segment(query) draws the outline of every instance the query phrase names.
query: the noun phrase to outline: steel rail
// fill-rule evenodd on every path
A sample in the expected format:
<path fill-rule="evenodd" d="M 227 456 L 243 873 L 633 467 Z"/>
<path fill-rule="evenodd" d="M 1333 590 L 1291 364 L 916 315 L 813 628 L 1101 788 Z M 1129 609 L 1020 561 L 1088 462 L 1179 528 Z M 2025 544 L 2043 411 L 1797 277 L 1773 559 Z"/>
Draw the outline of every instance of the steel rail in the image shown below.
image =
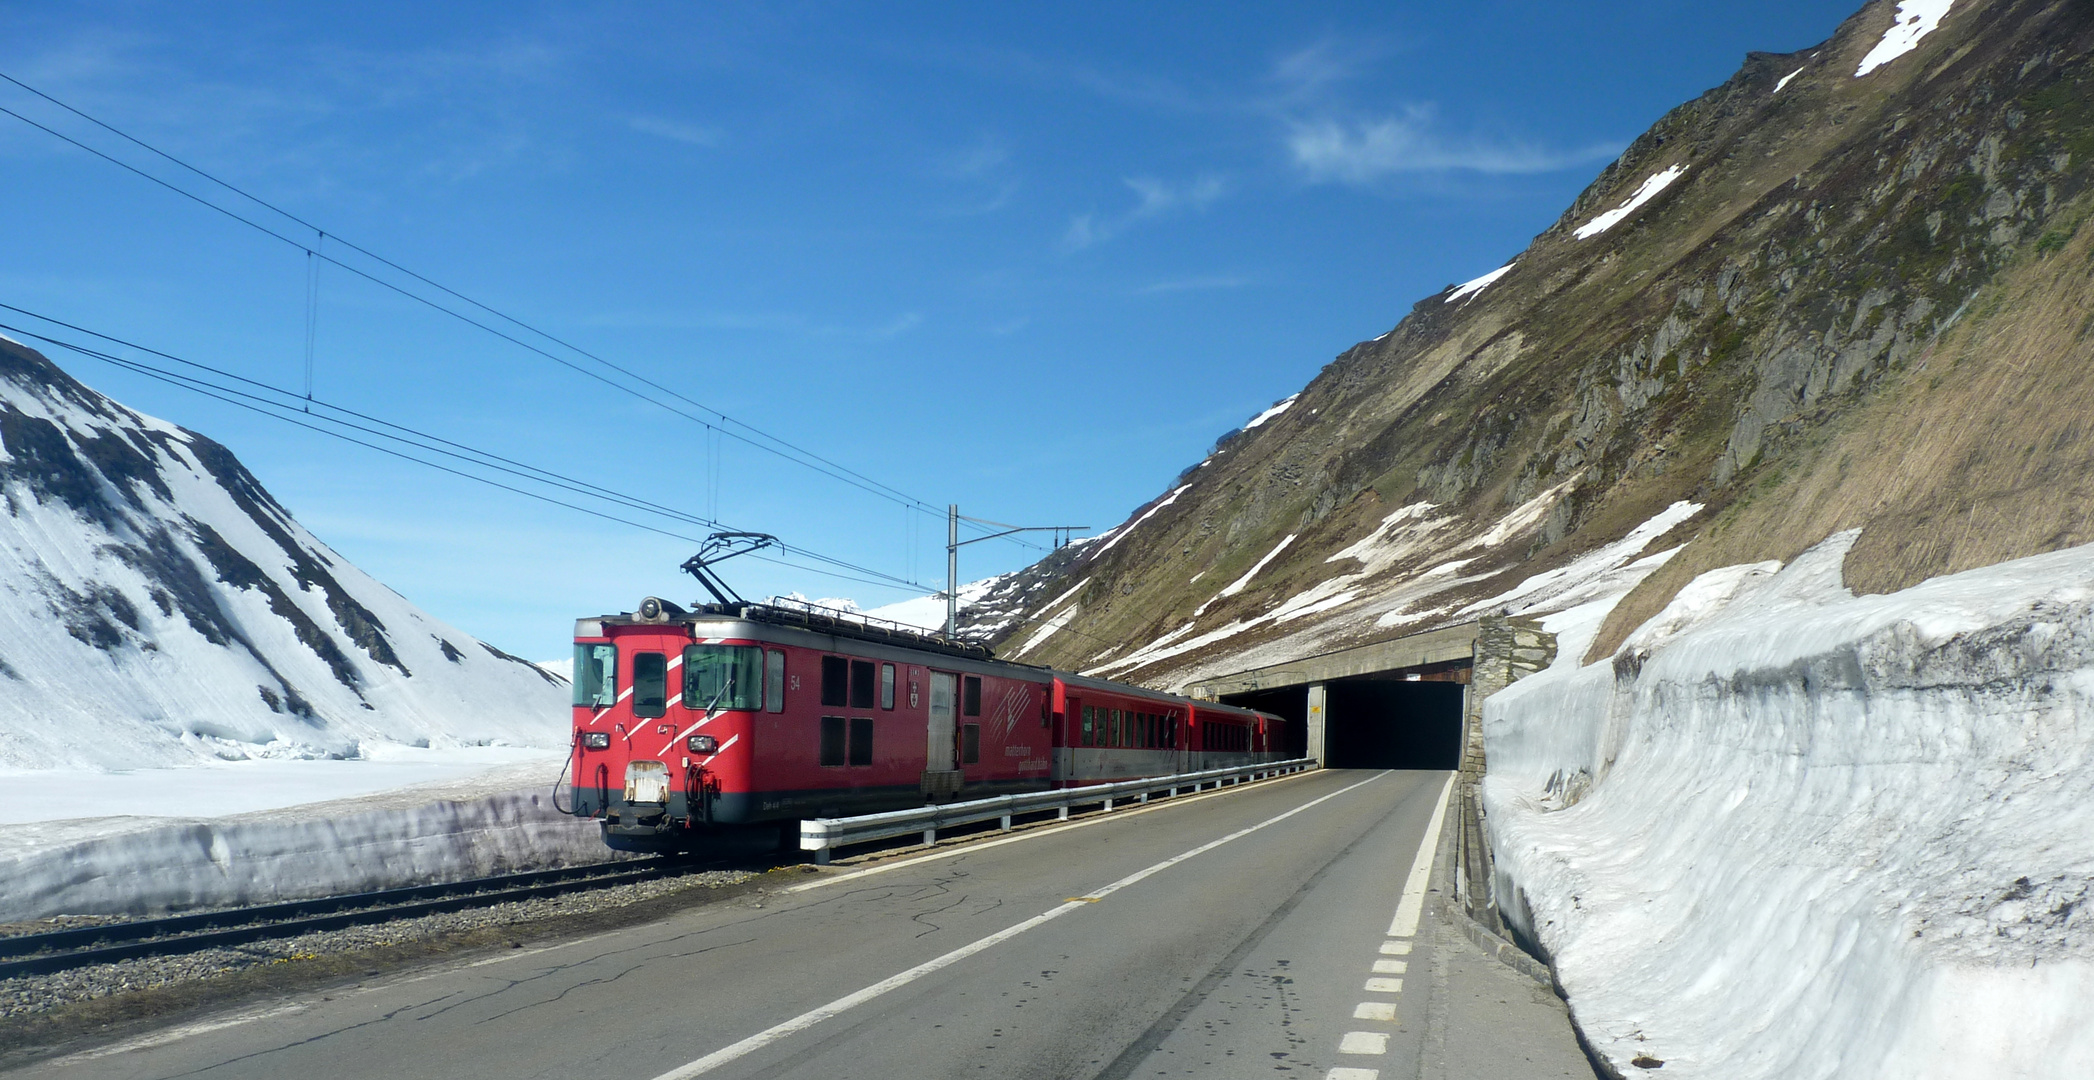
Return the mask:
<path fill-rule="evenodd" d="M 52 972 L 140 957 L 174 955 L 277 938 L 676 876 L 712 868 L 718 864 L 654 859 L 640 864 L 624 861 L 516 874 L 147 919 L 0 938 L 0 979 Z"/>

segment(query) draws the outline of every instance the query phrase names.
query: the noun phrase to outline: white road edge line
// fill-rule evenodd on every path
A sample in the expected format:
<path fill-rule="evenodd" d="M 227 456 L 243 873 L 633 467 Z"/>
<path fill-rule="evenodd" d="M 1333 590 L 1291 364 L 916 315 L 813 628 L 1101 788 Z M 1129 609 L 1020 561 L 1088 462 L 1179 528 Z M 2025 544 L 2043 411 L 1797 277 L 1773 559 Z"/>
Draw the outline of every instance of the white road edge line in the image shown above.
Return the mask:
<path fill-rule="evenodd" d="M 954 847 L 793 886 L 783 891 L 792 894 L 854 881 L 869 876 L 912 867 L 927 862 L 973 853 L 1008 844 L 1034 839 L 1194 803 L 1247 790 L 1257 790 L 1289 781 L 1320 775 L 1324 770 L 1314 769 L 1243 785 L 1232 785 L 1201 793 L 1185 795 L 1046 828 L 1031 829 L 1009 836 Z"/>
<path fill-rule="evenodd" d="M 253 1022 L 304 1012 L 309 1007 L 303 1003 L 271 1007 L 191 1024 L 54 1059 L 48 1063 L 55 1066 L 65 1066 L 169 1044 L 191 1036 L 230 1028 Z"/>
<path fill-rule="evenodd" d="M 1391 937 L 1411 938 L 1415 936 L 1422 913 L 1425 894 L 1427 890 L 1455 774 L 1450 773 L 1441 794 L 1407 878 L 1403 893 L 1387 933 Z"/>
<path fill-rule="evenodd" d="M 1167 859 L 1059 906 L 741 1040 L 655 1078 L 659 1080 L 689 1080 L 731 1062 L 974 955 L 1125 888 L 1177 864 L 1303 812 L 1329 800 L 1390 775 L 1382 772 L 1245 828 Z"/>

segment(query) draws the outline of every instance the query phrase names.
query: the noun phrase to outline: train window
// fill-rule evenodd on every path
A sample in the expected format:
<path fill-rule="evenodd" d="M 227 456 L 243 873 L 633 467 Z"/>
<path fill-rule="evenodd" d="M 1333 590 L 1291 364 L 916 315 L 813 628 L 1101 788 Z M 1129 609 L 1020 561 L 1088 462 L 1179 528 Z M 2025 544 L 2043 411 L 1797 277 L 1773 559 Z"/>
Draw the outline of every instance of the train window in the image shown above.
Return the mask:
<path fill-rule="evenodd" d="M 848 764 L 852 766 L 868 766 L 872 764 L 872 748 L 874 723 L 871 717 L 854 717 L 849 720 L 848 743 Z"/>
<path fill-rule="evenodd" d="M 843 707 L 848 701 L 848 677 L 849 661 L 844 657 L 824 656 L 822 662 L 821 705 Z"/>
<path fill-rule="evenodd" d="M 766 711 L 774 713 L 782 712 L 784 708 L 785 686 L 785 670 L 786 654 L 779 650 L 770 650 L 767 654 L 766 681 L 764 700 Z"/>
<path fill-rule="evenodd" d="M 1144 718 L 1144 728 L 1145 746 L 1156 749 L 1159 745 L 1157 718 L 1154 714 L 1146 714 Z"/>
<path fill-rule="evenodd" d="M 1094 745 L 1095 706 L 1082 706 L 1081 711 L 1080 736 L 1080 745 L 1088 747 Z"/>
<path fill-rule="evenodd" d="M 573 673 L 573 705 L 580 707 L 609 707 L 617 701 L 617 649 L 615 645 L 602 643 L 576 643 Z"/>
<path fill-rule="evenodd" d="M 761 707 L 764 675 L 764 649 L 755 646 L 695 645 L 686 647 L 683 656 L 683 705 L 690 710 L 754 710 Z"/>
<path fill-rule="evenodd" d="M 891 710 L 895 708 L 896 674 L 895 664 L 883 663 L 880 667 L 879 699 L 881 710 Z"/>
<path fill-rule="evenodd" d="M 843 766 L 846 759 L 846 719 L 842 717 L 826 716 L 820 719 L 820 731 L 818 764 L 822 766 Z"/>
<path fill-rule="evenodd" d="M 962 726 L 962 764 L 977 764 L 980 759 L 980 724 L 967 724 Z"/>
<path fill-rule="evenodd" d="M 658 652 L 635 653 L 633 664 L 633 694 L 632 707 L 634 716 L 646 718 L 665 716 L 667 691 L 666 655 Z"/>
<path fill-rule="evenodd" d="M 849 704 L 851 708 L 872 708 L 875 700 L 875 666 L 873 662 L 861 660 L 850 660 L 850 687 Z"/>
<path fill-rule="evenodd" d="M 964 684 L 963 716 L 979 716 L 981 712 L 981 702 L 982 682 L 979 676 L 965 676 Z"/>

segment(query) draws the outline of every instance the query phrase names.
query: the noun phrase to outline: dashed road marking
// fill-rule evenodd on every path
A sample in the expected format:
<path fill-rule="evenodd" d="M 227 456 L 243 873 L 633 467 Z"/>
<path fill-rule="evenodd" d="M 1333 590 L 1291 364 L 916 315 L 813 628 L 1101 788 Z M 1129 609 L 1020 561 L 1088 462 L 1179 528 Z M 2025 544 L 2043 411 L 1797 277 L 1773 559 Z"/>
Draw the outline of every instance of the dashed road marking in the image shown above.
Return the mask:
<path fill-rule="evenodd" d="M 1339 1048 L 1340 1053 L 1358 1055 L 1383 1055 L 1387 1053 L 1389 1035 L 1381 1032 L 1353 1031 L 1343 1034 Z"/>
<path fill-rule="evenodd" d="M 1450 774 L 1443 787 L 1408 875 L 1386 938 L 1378 947 L 1380 956 L 1410 956 L 1422 913 L 1454 776 Z M 1371 968 L 1375 976 L 1366 980 L 1364 990 L 1370 993 L 1399 994 L 1403 988 L 1403 979 L 1394 977 L 1407 973 L 1407 960 L 1374 959 Z M 1337 1052 L 1348 1055 L 1381 1056 L 1388 1054 L 1389 1033 L 1351 1030 L 1343 1035 Z M 1396 1003 L 1384 1001 L 1367 1001 L 1356 1004 L 1352 1019 L 1397 1023 Z M 1326 1080 L 1379 1080 L 1379 1070 L 1337 1066 L 1326 1073 Z"/>
<path fill-rule="evenodd" d="M 689 1080 L 816 1025 L 1029 931 L 1138 883 L 1170 867 L 1278 823 L 1391 774 L 1382 772 L 1162 861 L 1021 922 L 811 1010 L 664 1073 L 654 1080 Z"/>

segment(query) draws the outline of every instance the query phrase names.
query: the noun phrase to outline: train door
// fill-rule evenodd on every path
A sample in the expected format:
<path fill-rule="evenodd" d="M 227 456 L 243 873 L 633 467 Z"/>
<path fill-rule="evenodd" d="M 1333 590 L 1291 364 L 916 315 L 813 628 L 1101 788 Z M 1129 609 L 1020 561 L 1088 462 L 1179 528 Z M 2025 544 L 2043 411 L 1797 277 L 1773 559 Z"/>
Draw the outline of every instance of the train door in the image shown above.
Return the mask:
<path fill-rule="evenodd" d="M 954 674 L 934 671 L 930 673 L 930 699 L 928 711 L 926 768 L 922 780 L 922 791 L 926 798 L 933 799 L 957 795 L 962 783 L 962 776 L 955 759 L 956 738 L 957 678 Z"/>

